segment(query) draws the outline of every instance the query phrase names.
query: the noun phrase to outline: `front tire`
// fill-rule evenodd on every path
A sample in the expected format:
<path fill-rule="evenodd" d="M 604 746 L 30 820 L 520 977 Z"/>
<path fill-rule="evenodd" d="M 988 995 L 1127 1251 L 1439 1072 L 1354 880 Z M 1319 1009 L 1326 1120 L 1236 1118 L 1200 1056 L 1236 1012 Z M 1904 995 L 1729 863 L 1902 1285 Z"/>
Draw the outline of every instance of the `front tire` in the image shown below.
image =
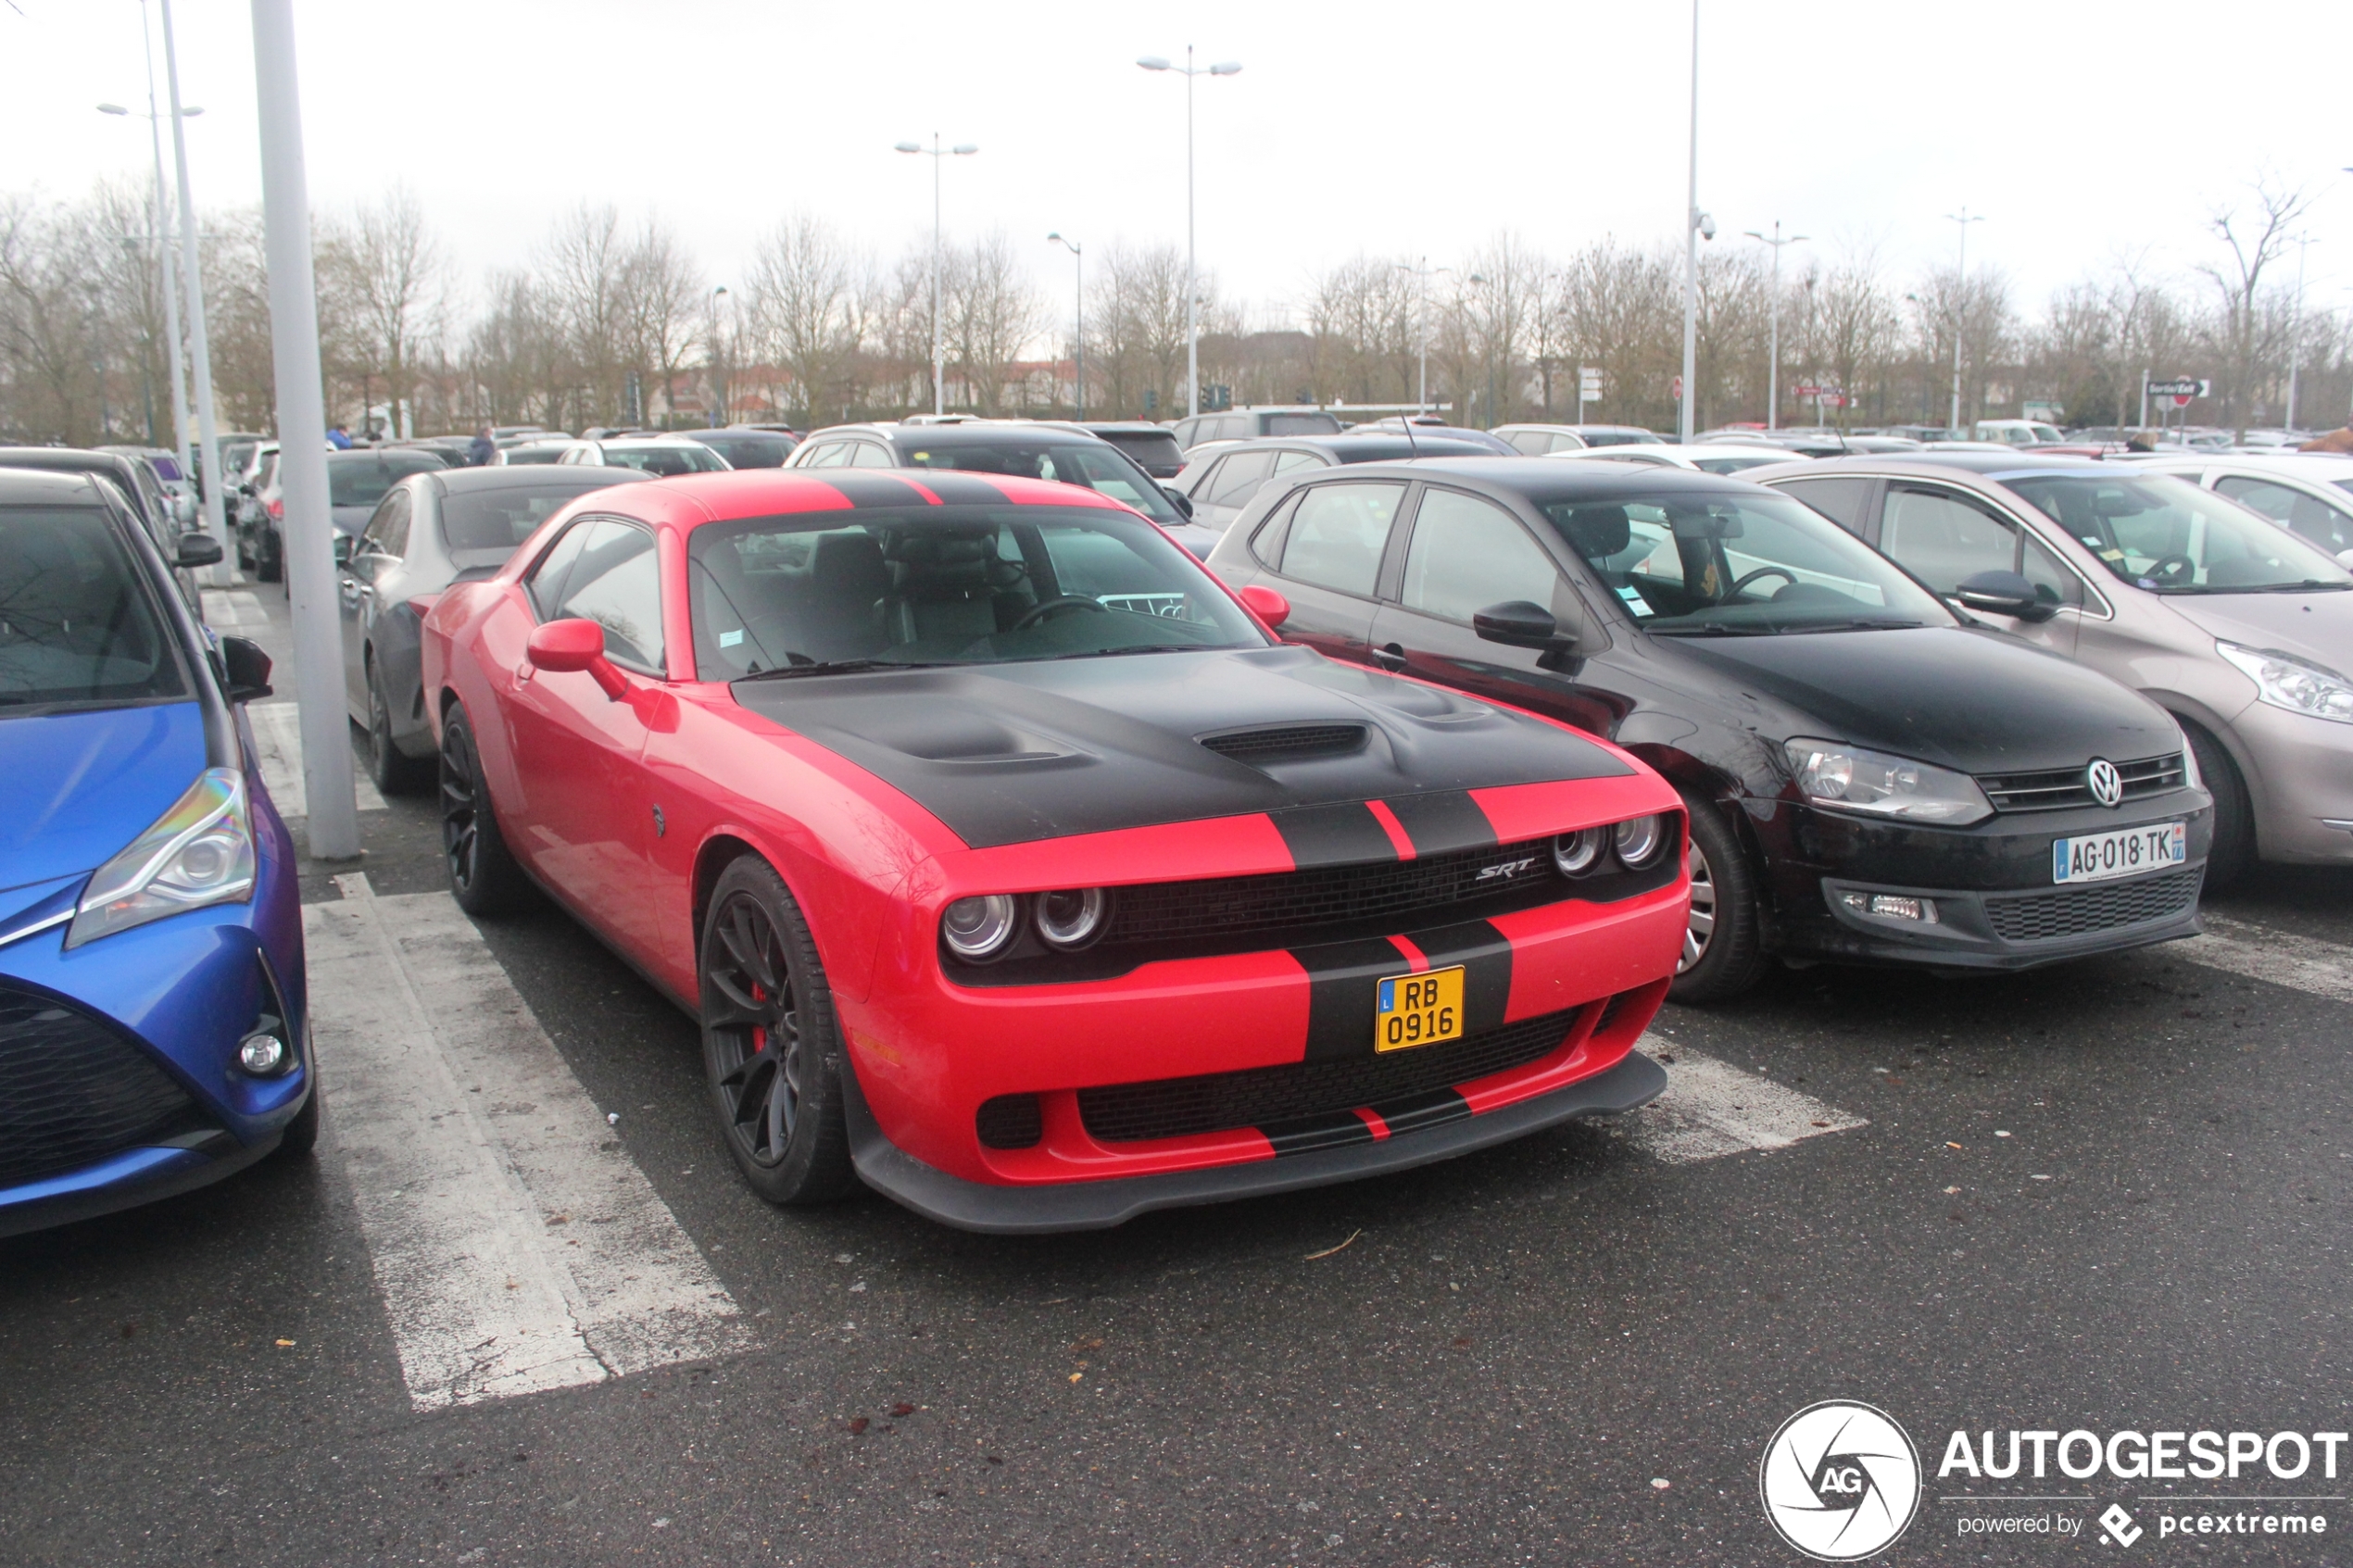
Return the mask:
<path fill-rule="evenodd" d="M 454 705 L 445 721 L 439 767 L 444 847 L 452 894 L 461 909 L 472 915 L 495 915 L 522 907 L 531 899 L 532 886 L 503 840 L 464 708 Z"/>
<path fill-rule="evenodd" d="M 701 1013 L 707 1076 L 723 1138 L 749 1185 L 764 1199 L 777 1205 L 809 1205 L 838 1199 L 856 1186 L 845 1119 L 840 1035 L 823 967 L 799 905 L 774 869 L 756 856 L 745 855 L 729 865 L 714 886 L 699 945 Z"/>
<path fill-rule="evenodd" d="M 2203 885 L 2207 894 L 2221 890 L 2241 876 L 2254 858 L 2255 834 L 2250 800 L 2245 784 L 2228 752 L 2203 729 L 2183 721 L 2183 726 L 2196 762 L 2201 780 L 2214 802 L 2213 832 Z"/>
<path fill-rule="evenodd" d="M 1687 794 L 1683 797 L 1690 824 L 1687 861 L 1692 883 L 1692 904 L 1682 953 L 1668 995 L 1676 1002 L 1702 1004 L 1728 1000 L 1751 989 L 1761 976 L 1766 964 L 1755 873 L 1744 847 L 1714 802 Z"/>

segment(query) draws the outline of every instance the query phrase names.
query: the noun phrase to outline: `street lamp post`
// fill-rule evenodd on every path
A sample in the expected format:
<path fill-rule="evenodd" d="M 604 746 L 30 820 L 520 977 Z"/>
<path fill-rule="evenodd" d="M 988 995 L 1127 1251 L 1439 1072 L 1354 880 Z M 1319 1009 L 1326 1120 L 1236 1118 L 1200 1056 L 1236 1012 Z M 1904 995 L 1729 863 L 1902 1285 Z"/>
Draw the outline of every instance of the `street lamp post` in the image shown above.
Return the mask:
<path fill-rule="evenodd" d="M 1188 44 L 1185 65 L 1178 67 L 1162 56 L 1143 56 L 1135 63 L 1151 71 L 1179 71 L 1187 79 L 1188 262 L 1186 284 L 1188 413 L 1194 416 L 1201 412 L 1197 345 L 1198 338 L 1194 195 L 1194 124 L 1192 79 L 1198 75 L 1230 76 L 1242 69 L 1238 62 L 1223 62 L 1203 68 L 1195 67 L 1193 45 Z"/>
<path fill-rule="evenodd" d="M 183 126 L 186 116 L 180 98 L 170 0 L 158 0 L 166 57 L 166 73 L 181 210 L 182 279 L 186 296 L 188 328 L 194 361 L 202 496 L 207 530 L 227 553 L 229 544 L 224 509 L 224 476 L 220 474 L 219 431 L 215 410 L 201 277 L 198 228 L 194 207 Z"/>
<path fill-rule="evenodd" d="M 144 3 L 142 6 L 143 38 L 146 55 L 147 95 L 155 185 L 150 221 L 154 225 L 170 373 L 170 400 L 178 459 L 194 480 L 195 466 L 185 386 L 186 382 L 169 199 L 166 191 L 160 132 L 162 119 L 156 101 L 152 39 Z M 131 111 L 119 105 L 102 104 L 98 107 L 100 113 L 128 117 Z M 182 111 L 184 118 L 202 114 L 201 107 L 190 106 Z"/>
<path fill-rule="evenodd" d="M 725 428 L 729 413 L 730 395 L 726 364 L 726 332 L 721 322 L 720 303 L 723 299 L 732 302 L 733 297 L 725 284 L 715 286 L 711 293 L 712 387 L 717 417 L 713 421 L 714 428 Z"/>
<path fill-rule="evenodd" d="M 1959 248 L 1953 313 L 1954 348 L 1954 367 L 1950 412 L 1948 427 L 1959 440 L 1961 395 L 1963 297 L 1966 281 L 1966 241 L 1969 224 L 1984 220 L 1983 215 L 1970 215 L 1964 205 L 1958 213 L 1945 215 L 1946 219 L 1959 224 Z"/>
<path fill-rule="evenodd" d="M 934 415 L 944 414 L 944 364 L 941 332 L 941 207 L 940 161 L 946 157 L 975 155 L 979 149 L 975 144 L 962 144 L 944 148 L 937 132 L 929 149 L 911 141 L 895 144 L 895 150 L 903 154 L 923 154 L 933 157 L 935 173 L 935 231 L 932 253 L 932 354 L 935 399 Z"/>
<path fill-rule="evenodd" d="M 1416 413 L 1428 412 L 1427 386 L 1427 361 L 1428 342 L 1428 282 L 1431 276 L 1453 271 L 1450 267 L 1429 268 L 1424 256 L 1413 266 L 1398 263 L 1398 267 L 1417 279 L 1416 314 L 1418 345 L 1417 395 Z"/>
<path fill-rule="evenodd" d="M 1806 242 L 1810 237 L 1803 235 L 1781 236 L 1780 220 L 1776 220 L 1770 238 L 1757 231 L 1746 231 L 1746 236 L 1772 246 L 1770 320 L 1770 342 L 1768 370 L 1768 406 L 1767 424 L 1768 432 L 1778 428 L 1778 334 L 1780 307 L 1781 301 L 1779 284 L 1781 249 L 1785 245 Z"/>
<path fill-rule="evenodd" d="M 2296 410 L 2300 354 L 2301 310 L 2303 307 L 2306 255 L 2310 240 L 2309 234 L 2296 237 L 2299 252 L 2298 270 L 2291 316 L 2289 372 L 2286 389 L 2284 428 L 2292 435 L 2296 429 Z"/>
<path fill-rule="evenodd" d="M 1076 420 L 1083 421 L 1085 417 L 1083 248 L 1079 242 L 1072 241 L 1056 232 L 1049 233 L 1048 242 L 1061 244 L 1073 255 L 1075 265 L 1075 404 Z"/>
<path fill-rule="evenodd" d="M 1701 238 L 1712 240 L 1716 231 L 1714 220 L 1697 207 L 1697 150 L 1700 0 L 1692 0 L 1686 273 L 1685 277 L 1682 367 L 1678 419 L 1679 438 L 1687 444 L 1693 438 L 1696 370 L 1696 248 Z"/>

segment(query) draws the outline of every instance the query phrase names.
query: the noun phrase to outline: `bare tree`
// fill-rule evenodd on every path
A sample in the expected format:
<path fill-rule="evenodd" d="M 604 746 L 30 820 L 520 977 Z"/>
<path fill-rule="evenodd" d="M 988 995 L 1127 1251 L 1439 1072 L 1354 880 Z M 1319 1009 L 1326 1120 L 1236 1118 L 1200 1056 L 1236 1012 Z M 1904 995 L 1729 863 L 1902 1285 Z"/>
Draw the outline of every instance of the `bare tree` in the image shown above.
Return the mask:
<path fill-rule="evenodd" d="M 413 434 L 414 365 L 421 341 L 438 332 L 447 276 L 446 254 L 426 222 L 416 194 L 406 185 L 396 187 L 380 204 L 361 207 L 347 221 L 325 223 L 317 249 L 323 323 L 332 323 L 345 358 L 384 384 L 391 434 Z"/>
<path fill-rule="evenodd" d="M 648 218 L 621 255 L 616 281 L 615 345 L 625 385 L 614 389 L 614 412 L 629 423 L 645 420 L 654 387 L 667 387 L 683 368 L 694 344 L 697 308 L 706 297 L 702 272 L 673 233 L 656 219 Z M 626 396 L 625 383 L 629 375 L 635 376 L 639 394 L 633 405 Z"/>
<path fill-rule="evenodd" d="M 2221 244 L 2227 256 L 2198 268 L 2219 295 L 2222 312 L 2220 335 L 2227 364 L 2222 400 L 2226 420 L 2235 427 L 2237 438 L 2244 441 L 2257 383 L 2259 359 L 2269 350 L 2277 350 L 2276 331 L 2268 332 L 2259 299 L 2264 271 L 2280 259 L 2293 240 L 2290 232 L 2310 208 L 2313 198 L 2306 190 L 2282 188 L 2267 174 L 2251 182 L 2252 213 L 2240 205 L 2217 208 L 2205 226 Z"/>
<path fill-rule="evenodd" d="M 849 406 L 863 316 L 859 261 L 828 223 L 811 214 L 799 213 L 781 221 L 756 249 L 746 289 L 756 339 L 789 379 L 802 417 L 811 426 L 826 421 L 825 411 Z"/>

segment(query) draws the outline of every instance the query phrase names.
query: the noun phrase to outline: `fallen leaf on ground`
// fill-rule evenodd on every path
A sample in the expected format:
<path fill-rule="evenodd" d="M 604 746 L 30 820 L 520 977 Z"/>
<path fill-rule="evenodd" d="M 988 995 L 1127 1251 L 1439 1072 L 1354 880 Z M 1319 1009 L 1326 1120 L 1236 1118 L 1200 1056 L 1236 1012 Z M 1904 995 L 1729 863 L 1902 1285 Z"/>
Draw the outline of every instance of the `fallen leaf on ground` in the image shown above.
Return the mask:
<path fill-rule="evenodd" d="M 1340 1244 L 1331 1248 L 1306 1255 L 1306 1261 L 1314 1261 L 1330 1256 L 1348 1248 L 1363 1233 L 1360 1228 Z"/>

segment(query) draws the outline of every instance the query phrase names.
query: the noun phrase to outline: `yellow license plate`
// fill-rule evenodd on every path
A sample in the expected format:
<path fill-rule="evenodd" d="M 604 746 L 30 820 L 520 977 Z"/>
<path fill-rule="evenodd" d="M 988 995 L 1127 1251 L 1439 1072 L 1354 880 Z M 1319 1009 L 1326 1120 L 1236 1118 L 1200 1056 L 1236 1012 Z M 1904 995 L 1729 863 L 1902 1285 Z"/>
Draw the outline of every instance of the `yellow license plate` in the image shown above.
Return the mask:
<path fill-rule="evenodd" d="M 1375 1048 L 1380 1052 L 1409 1048 L 1462 1037 L 1463 1032 L 1465 967 L 1455 966 L 1444 970 L 1381 978 L 1378 983 Z"/>

